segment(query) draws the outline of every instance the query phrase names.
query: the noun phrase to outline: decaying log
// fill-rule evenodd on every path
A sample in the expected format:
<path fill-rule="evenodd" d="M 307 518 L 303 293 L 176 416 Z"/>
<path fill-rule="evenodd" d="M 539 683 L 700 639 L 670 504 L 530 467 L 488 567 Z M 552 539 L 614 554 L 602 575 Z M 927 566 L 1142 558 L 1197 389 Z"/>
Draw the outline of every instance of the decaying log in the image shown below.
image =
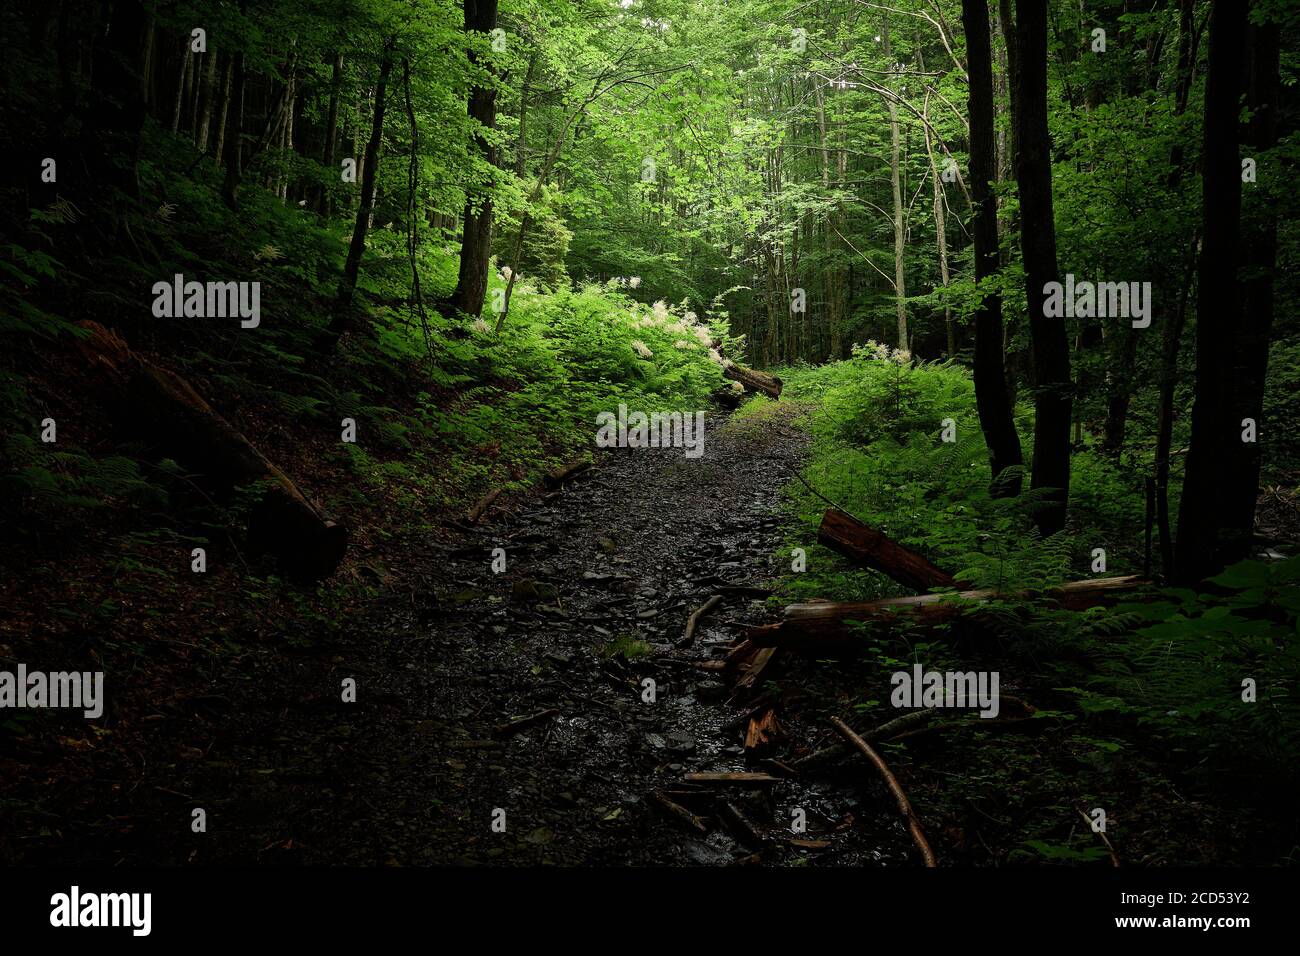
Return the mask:
<path fill-rule="evenodd" d="M 465 515 L 465 522 L 470 525 L 475 525 L 483 516 L 501 493 L 501 489 L 498 488 L 491 491 L 480 499 Z"/>
<path fill-rule="evenodd" d="M 779 400 L 783 385 L 782 381 L 779 377 L 763 372 L 747 368 L 726 359 L 723 369 L 723 376 L 731 380 L 737 381 L 744 385 L 748 390 L 762 392 L 774 399 Z"/>
<path fill-rule="evenodd" d="M 544 476 L 544 482 L 548 487 L 557 488 L 569 479 L 591 468 L 594 464 L 590 458 L 582 458 L 553 469 Z"/>
<path fill-rule="evenodd" d="M 1026 593 L 1002 594 L 993 590 L 976 590 L 943 594 L 930 594 L 863 602 L 813 602 L 790 605 L 785 609 L 782 620 L 773 624 L 750 627 L 744 634 L 754 646 L 823 652 L 848 649 L 858 642 L 849 622 L 894 622 L 900 614 L 907 615 L 907 622 L 925 627 L 934 627 L 957 618 L 973 604 L 1000 598 L 1015 600 L 1029 598 Z M 1060 608 L 1080 610 L 1103 605 L 1151 583 L 1138 575 L 1069 582 L 1042 595 L 1043 599 Z"/>
<path fill-rule="evenodd" d="M 926 867 L 937 867 L 936 859 L 920 825 L 920 821 L 901 786 L 884 761 L 875 750 L 840 719 L 831 717 L 831 724 L 849 743 L 870 760 L 883 777 L 908 825 L 909 832 L 922 854 Z"/>
<path fill-rule="evenodd" d="M 744 391 L 728 387 L 716 389 L 712 394 L 712 399 L 718 404 L 727 409 L 733 410 L 739 407 L 744 398 Z"/>
<path fill-rule="evenodd" d="M 736 691 L 748 690 L 757 686 L 759 679 L 775 657 L 779 649 L 775 647 L 762 647 L 751 659 L 744 674 L 737 682 Z"/>
<path fill-rule="evenodd" d="M 688 619 L 683 637 L 677 644 L 680 646 L 691 644 L 699 619 L 721 603 L 723 599 L 721 595 L 713 595 L 705 604 L 692 613 Z"/>
<path fill-rule="evenodd" d="M 747 751 L 758 753 L 770 747 L 781 731 L 777 722 L 774 708 L 768 706 L 759 713 L 750 717 L 746 731 L 744 746 Z"/>
<path fill-rule="evenodd" d="M 118 334 L 89 319 L 78 324 L 91 334 L 78 340 L 78 348 L 109 392 L 112 415 L 121 426 L 133 430 L 187 467 L 227 490 L 263 483 L 266 489 L 253 507 L 249 520 L 250 543 L 255 550 L 274 553 L 290 575 L 319 579 L 333 574 L 347 549 L 348 529 L 322 517 L 292 481 L 207 403 L 185 379 L 133 352 Z"/>
<path fill-rule="evenodd" d="M 904 586 L 920 592 L 927 592 L 935 588 L 950 588 L 958 585 L 953 576 L 936 566 L 920 554 L 894 541 L 882 532 L 837 509 L 831 508 L 824 513 L 818 532 L 818 541 L 856 562 L 883 573 Z"/>

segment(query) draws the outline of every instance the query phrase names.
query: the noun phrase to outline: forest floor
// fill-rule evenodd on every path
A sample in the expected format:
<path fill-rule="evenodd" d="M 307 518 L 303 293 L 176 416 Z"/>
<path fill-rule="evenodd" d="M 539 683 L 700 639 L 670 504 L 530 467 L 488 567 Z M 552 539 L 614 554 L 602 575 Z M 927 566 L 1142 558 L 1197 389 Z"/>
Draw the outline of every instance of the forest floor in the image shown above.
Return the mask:
<path fill-rule="evenodd" d="M 760 595 L 730 596 L 702 620 L 691 645 L 679 647 L 687 618 L 725 583 L 761 587 L 784 571 L 781 486 L 796 474 L 808 447 L 792 403 L 757 421 L 710 417 L 703 457 L 691 459 L 680 449 L 612 450 L 560 491 L 532 499 L 406 556 L 405 584 L 363 606 L 335 637 L 293 647 L 267 643 L 246 647 L 236 667 L 212 667 L 150 715 L 129 766 L 87 754 L 83 779 L 64 782 L 40 804 L 40 832 L 18 835 L 26 858 L 46 863 L 639 864 L 883 864 L 916 859 L 884 784 L 863 761 L 837 780 L 784 779 L 765 788 L 713 790 L 681 781 L 689 771 L 768 771 L 742 744 L 746 723 L 735 721 L 767 693 L 780 660 L 749 693 L 733 693 L 734 676 L 697 665 L 723 659 L 740 626 L 771 619 Z M 822 707 L 836 695 L 808 664 L 789 662 L 808 671 L 780 700 L 780 757 L 829 740 L 825 711 L 802 713 L 802 699 Z M 664 810 L 655 791 L 702 818 L 697 830 Z M 495 733 L 500 724 L 549 710 L 556 713 L 514 733 Z M 724 820 L 727 801 L 745 816 L 761 839 Z M 207 832 L 192 833 L 191 814 L 196 806 L 206 810 Z M 505 548 L 507 568 L 493 572 L 493 548 Z M 342 700 L 346 678 L 356 680 L 356 703 Z M 807 819 L 806 833 L 791 832 L 797 807 Z"/>

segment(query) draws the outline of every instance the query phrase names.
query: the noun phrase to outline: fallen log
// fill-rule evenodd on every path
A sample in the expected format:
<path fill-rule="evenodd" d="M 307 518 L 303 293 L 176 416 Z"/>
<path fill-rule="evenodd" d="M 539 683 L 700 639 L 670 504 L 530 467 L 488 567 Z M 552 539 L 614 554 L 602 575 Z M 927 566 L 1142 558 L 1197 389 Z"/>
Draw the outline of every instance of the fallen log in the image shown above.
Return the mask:
<path fill-rule="evenodd" d="M 927 592 L 936 588 L 950 588 L 958 585 L 953 576 L 936 566 L 920 554 L 894 541 L 882 532 L 837 509 L 832 508 L 825 511 L 818 532 L 818 541 L 854 561 L 886 575 L 904 586 L 920 592 Z"/>
<path fill-rule="evenodd" d="M 864 602 L 813 602 L 790 605 L 785 610 L 781 622 L 748 628 L 744 635 L 754 646 L 823 652 L 851 647 L 858 640 L 849 622 L 878 622 L 887 624 L 897 622 L 899 615 L 905 615 L 907 622 L 929 628 L 954 620 L 970 609 L 970 605 L 998 599 L 1025 599 L 1032 596 L 1026 593 L 1003 594 L 993 590 L 975 590 L 942 594 L 929 594 Z M 1148 585 L 1150 581 L 1134 575 L 1070 582 L 1044 593 L 1042 599 L 1060 608 L 1078 610 L 1105 605 L 1115 598 Z"/>
<path fill-rule="evenodd" d="M 733 410 L 739 407 L 744 398 L 744 394 L 742 390 L 727 387 L 715 390 L 712 394 L 713 401 L 725 408 Z"/>
<path fill-rule="evenodd" d="M 708 828 L 701 818 L 673 800 L 661 791 L 654 791 L 652 796 L 657 803 L 670 814 L 700 834 L 708 834 Z"/>
<path fill-rule="evenodd" d="M 185 379 L 133 352 L 118 334 L 89 319 L 78 323 L 91 334 L 78 340 L 77 346 L 110 396 L 107 406 L 118 425 L 134 431 L 178 461 L 226 490 L 262 483 L 265 488 L 249 514 L 249 538 L 254 551 L 274 553 L 290 575 L 312 579 L 326 578 L 335 571 L 347 548 L 347 528 L 324 518 L 289 478 L 211 407 Z"/>
<path fill-rule="evenodd" d="M 569 479 L 593 467 L 593 461 L 589 458 L 582 458 L 554 468 L 544 476 L 544 482 L 548 487 L 557 488 Z"/>
<path fill-rule="evenodd" d="M 783 385 L 782 380 L 778 377 L 765 372 L 749 369 L 728 360 L 724 360 L 723 375 L 730 380 L 737 381 L 744 385 L 748 390 L 762 392 L 774 399 L 779 400 Z"/>
<path fill-rule="evenodd" d="M 894 797 L 900 812 L 907 822 L 909 832 L 921 853 L 927 868 L 937 867 L 937 861 L 920 825 L 920 821 L 901 786 L 879 754 L 839 718 L 831 718 L 831 724 L 846 740 L 869 760 L 881 774 Z"/>
<path fill-rule="evenodd" d="M 482 497 L 465 515 L 465 522 L 469 525 L 476 525 L 501 493 L 501 489 L 497 488 Z"/>

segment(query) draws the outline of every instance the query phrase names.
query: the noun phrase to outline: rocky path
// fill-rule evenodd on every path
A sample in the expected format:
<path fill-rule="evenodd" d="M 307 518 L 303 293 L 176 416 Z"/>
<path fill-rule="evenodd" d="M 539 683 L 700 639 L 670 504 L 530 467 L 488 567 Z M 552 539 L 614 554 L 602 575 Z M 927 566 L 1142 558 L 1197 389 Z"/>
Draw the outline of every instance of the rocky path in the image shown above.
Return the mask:
<path fill-rule="evenodd" d="M 772 416 L 744 421 L 710 420 L 702 458 L 689 459 L 680 448 L 602 451 L 597 467 L 513 514 L 498 515 L 434 552 L 412 557 L 411 578 L 422 582 L 409 592 L 381 596 L 329 647 L 306 641 L 300 651 L 249 652 L 239 676 L 221 675 L 210 696 L 193 703 L 191 740 L 212 728 L 206 750 L 184 765 L 145 768 L 132 792 L 118 795 L 138 820 L 178 817 L 175 831 L 135 830 L 70 849 L 83 861 L 88 851 L 106 862 L 445 864 L 727 865 L 732 863 L 856 865 L 906 860 L 908 839 L 878 794 L 862 812 L 863 777 L 835 782 L 788 779 L 759 788 L 711 788 L 682 781 L 686 773 L 774 770 L 744 748 L 742 715 L 778 680 L 783 737 L 769 756 L 784 757 L 826 739 L 825 714 L 797 703 L 817 678 L 814 665 L 781 662 L 749 694 L 734 694 L 735 675 L 697 666 L 724 658 L 741 625 L 769 618 L 761 598 L 734 592 L 702 620 L 690 647 L 679 647 L 687 618 L 726 582 L 761 587 L 785 568 L 781 488 L 801 463 L 807 440 L 784 403 Z M 209 832 L 194 836 L 187 825 L 191 806 L 205 806 Z M 698 818 L 695 826 L 665 809 L 656 791 Z M 341 702 L 339 689 L 349 677 L 356 682 L 356 703 Z M 537 722 L 502 734 L 501 725 L 538 714 Z M 492 569 L 495 548 L 505 549 L 505 571 Z M 807 820 L 807 832 L 792 833 L 796 811 Z M 731 818 L 738 810 L 753 832 Z"/>

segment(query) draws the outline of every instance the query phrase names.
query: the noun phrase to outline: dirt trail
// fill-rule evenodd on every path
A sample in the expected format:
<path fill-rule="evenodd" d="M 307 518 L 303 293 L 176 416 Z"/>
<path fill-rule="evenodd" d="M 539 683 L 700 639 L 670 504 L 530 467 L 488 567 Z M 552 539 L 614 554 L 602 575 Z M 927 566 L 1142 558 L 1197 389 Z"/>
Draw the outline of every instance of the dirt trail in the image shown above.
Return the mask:
<path fill-rule="evenodd" d="M 710 419 L 702 458 L 688 459 L 682 449 L 612 450 L 560 492 L 530 501 L 515 515 L 500 516 L 435 553 L 411 558 L 415 590 L 379 598 L 334 645 L 286 654 L 283 648 L 249 652 L 239 676 L 221 675 L 190 717 L 190 740 L 210 730 L 206 753 L 189 764 L 148 768 L 128 793 L 117 793 L 115 811 L 141 822 L 174 814 L 175 830 L 133 825 L 111 835 L 101 826 L 66 854 L 112 862 L 191 862 L 395 864 L 726 864 L 749 857 L 754 847 L 722 823 L 710 792 L 675 798 L 704 818 L 708 833 L 696 833 L 655 805 L 654 790 L 682 791 L 681 776 L 690 771 L 764 770 L 745 759 L 741 730 L 728 724 L 750 706 L 732 698 L 732 677 L 690 665 L 690 660 L 721 660 L 739 625 L 768 619 L 762 600 L 734 595 L 702 620 L 691 648 L 676 648 L 688 616 L 714 593 L 718 579 L 758 586 L 780 574 L 783 536 L 779 490 L 801 463 L 807 441 L 784 404 L 770 417 L 739 422 Z M 766 793 L 738 790 L 726 795 L 769 841 L 761 862 L 852 864 L 906 861 L 908 840 L 881 800 L 860 811 L 865 775 L 845 782 L 783 781 Z M 779 714 L 792 742 L 826 739 L 824 713 L 801 717 L 788 688 Z M 492 733 L 502 723 L 553 708 L 559 713 L 502 739 Z M 812 849 L 789 845 L 794 808 L 807 815 L 805 839 L 831 842 Z M 208 812 L 208 833 L 193 836 L 186 825 L 193 805 Z M 357 682 L 357 703 L 339 700 L 345 677 Z M 492 571 L 492 548 L 506 549 L 506 571 Z M 496 809 L 505 810 L 505 833 L 492 832 Z M 642 700 L 646 678 L 655 681 L 655 702 Z"/>

